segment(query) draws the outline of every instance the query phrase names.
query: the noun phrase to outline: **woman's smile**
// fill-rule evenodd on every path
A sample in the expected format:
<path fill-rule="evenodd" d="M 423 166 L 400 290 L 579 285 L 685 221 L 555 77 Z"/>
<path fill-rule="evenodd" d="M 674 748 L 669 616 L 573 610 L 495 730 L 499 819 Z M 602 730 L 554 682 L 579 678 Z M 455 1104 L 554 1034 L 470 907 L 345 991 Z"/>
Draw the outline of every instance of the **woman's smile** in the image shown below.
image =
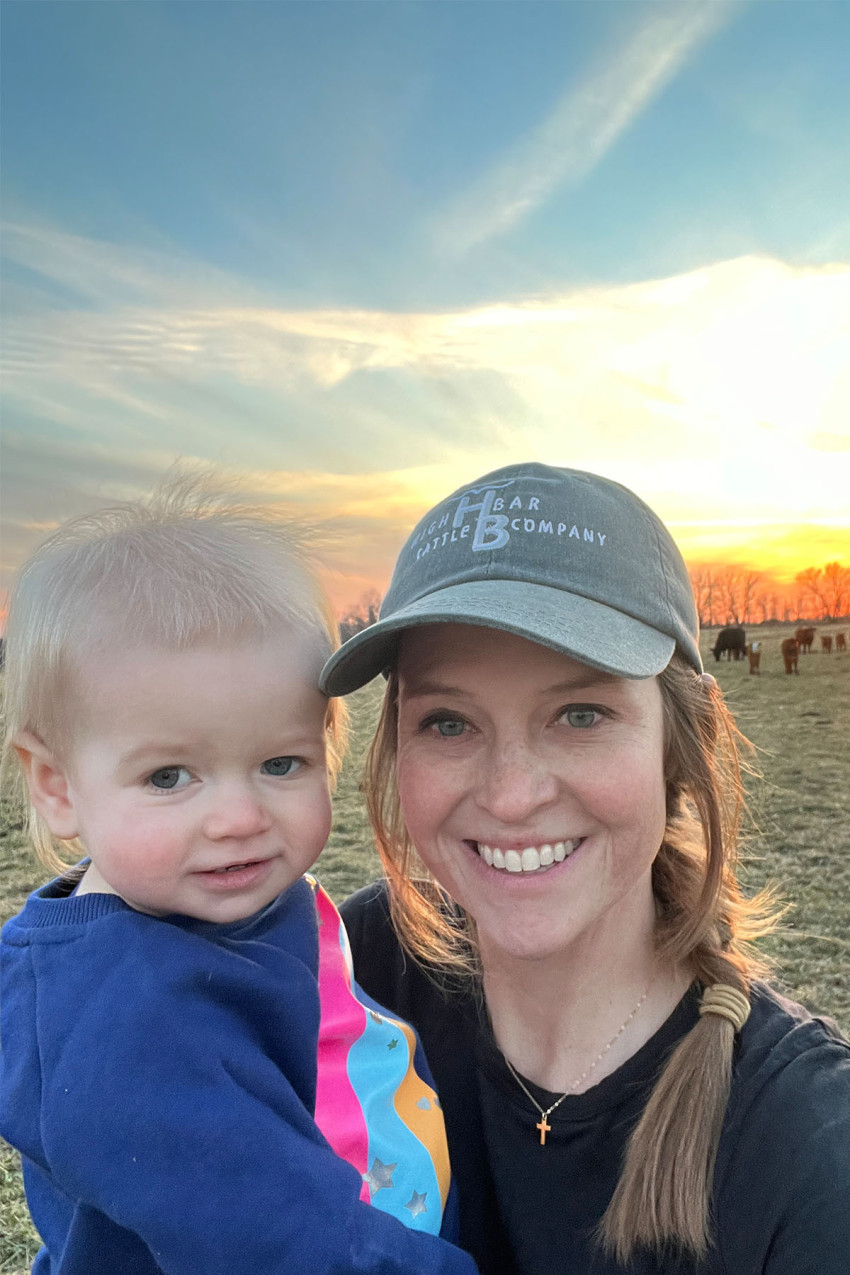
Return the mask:
<path fill-rule="evenodd" d="M 583 842 L 584 837 L 546 841 L 539 845 L 527 845 L 521 848 L 506 848 L 481 842 L 471 843 L 487 865 L 497 870 L 515 874 L 524 874 L 539 873 L 547 870 L 571 857 Z"/>
<path fill-rule="evenodd" d="M 502 631 L 465 625 L 433 624 L 404 633 L 398 667 L 399 692 L 398 786 L 407 827 L 418 853 L 435 878 L 474 917 L 482 944 L 496 944 L 505 954 L 539 957 L 563 951 L 577 940 L 615 933 L 619 942 L 643 944 L 652 922 L 651 866 L 663 838 L 666 819 L 661 696 L 655 679 L 624 679 L 588 668 L 567 656 Z"/>

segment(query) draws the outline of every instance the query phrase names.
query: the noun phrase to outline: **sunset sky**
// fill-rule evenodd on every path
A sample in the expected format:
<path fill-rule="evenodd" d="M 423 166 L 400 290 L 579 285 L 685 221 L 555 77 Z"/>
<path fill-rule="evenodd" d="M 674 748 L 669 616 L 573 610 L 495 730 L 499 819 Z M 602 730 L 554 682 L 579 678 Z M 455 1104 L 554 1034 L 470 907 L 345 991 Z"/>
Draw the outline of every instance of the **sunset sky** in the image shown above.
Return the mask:
<path fill-rule="evenodd" d="M 802 568 L 850 558 L 850 10 L 845 0 L 544 0 L 212 2 L 12 2 L 2 3 L 3 299 L 3 581 L 59 519 L 145 491 L 176 458 L 219 465 L 245 496 L 326 521 L 332 591 L 341 609 L 387 581 L 395 553 L 420 513 L 455 487 L 509 461 L 532 459 L 597 471 L 633 487 L 667 520 L 690 563 L 743 562 L 787 582 Z"/>

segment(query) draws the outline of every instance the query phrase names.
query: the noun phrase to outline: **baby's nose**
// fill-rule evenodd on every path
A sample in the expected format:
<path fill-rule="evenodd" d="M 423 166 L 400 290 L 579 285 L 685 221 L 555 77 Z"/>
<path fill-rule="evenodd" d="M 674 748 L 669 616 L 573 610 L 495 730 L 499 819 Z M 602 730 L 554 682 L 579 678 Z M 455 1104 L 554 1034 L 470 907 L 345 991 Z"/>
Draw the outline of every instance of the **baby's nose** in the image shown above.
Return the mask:
<path fill-rule="evenodd" d="M 264 805 L 249 788 L 235 785 L 225 785 L 218 791 L 205 820 L 205 833 L 211 839 L 224 839 L 228 838 L 243 839 L 259 835 L 270 827 L 269 815 Z"/>

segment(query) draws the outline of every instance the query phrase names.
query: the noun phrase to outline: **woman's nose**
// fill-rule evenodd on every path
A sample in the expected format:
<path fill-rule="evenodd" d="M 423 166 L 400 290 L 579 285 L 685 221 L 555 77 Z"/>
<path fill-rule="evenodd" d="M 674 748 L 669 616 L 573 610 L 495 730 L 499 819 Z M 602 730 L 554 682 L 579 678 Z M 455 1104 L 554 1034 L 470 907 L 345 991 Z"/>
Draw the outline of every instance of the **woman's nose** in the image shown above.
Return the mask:
<path fill-rule="evenodd" d="M 264 805 L 248 786 L 227 784 L 222 786 L 214 793 L 204 823 L 204 832 L 211 840 L 226 839 L 245 839 L 257 836 L 268 830 L 271 825 L 271 819 Z"/>
<path fill-rule="evenodd" d="M 478 790 L 478 805 L 504 825 L 520 824 L 541 807 L 546 806 L 556 798 L 558 789 L 557 778 L 545 761 L 526 746 L 515 744 L 508 748 L 493 750 L 482 769 Z"/>

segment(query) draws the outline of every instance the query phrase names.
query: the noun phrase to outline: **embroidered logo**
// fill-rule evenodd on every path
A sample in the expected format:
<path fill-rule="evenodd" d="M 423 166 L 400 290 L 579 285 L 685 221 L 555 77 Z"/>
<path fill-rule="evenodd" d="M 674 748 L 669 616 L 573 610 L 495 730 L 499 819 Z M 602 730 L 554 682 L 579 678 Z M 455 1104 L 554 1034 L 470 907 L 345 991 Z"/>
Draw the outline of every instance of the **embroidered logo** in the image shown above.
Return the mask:
<path fill-rule="evenodd" d="M 471 552 L 495 551 L 504 548 L 510 541 L 512 533 L 551 536 L 558 540 L 563 537 L 598 546 L 605 546 L 607 533 L 556 517 L 545 517 L 540 503 L 546 498 L 537 493 L 523 498 L 517 494 L 511 495 L 506 489 L 514 485 L 512 480 L 500 485 L 466 491 L 458 499 L 454 513 L 449 509 L 415 534 L 411 542 L 416 561 L 448 545 L 468 540 Z"/>

